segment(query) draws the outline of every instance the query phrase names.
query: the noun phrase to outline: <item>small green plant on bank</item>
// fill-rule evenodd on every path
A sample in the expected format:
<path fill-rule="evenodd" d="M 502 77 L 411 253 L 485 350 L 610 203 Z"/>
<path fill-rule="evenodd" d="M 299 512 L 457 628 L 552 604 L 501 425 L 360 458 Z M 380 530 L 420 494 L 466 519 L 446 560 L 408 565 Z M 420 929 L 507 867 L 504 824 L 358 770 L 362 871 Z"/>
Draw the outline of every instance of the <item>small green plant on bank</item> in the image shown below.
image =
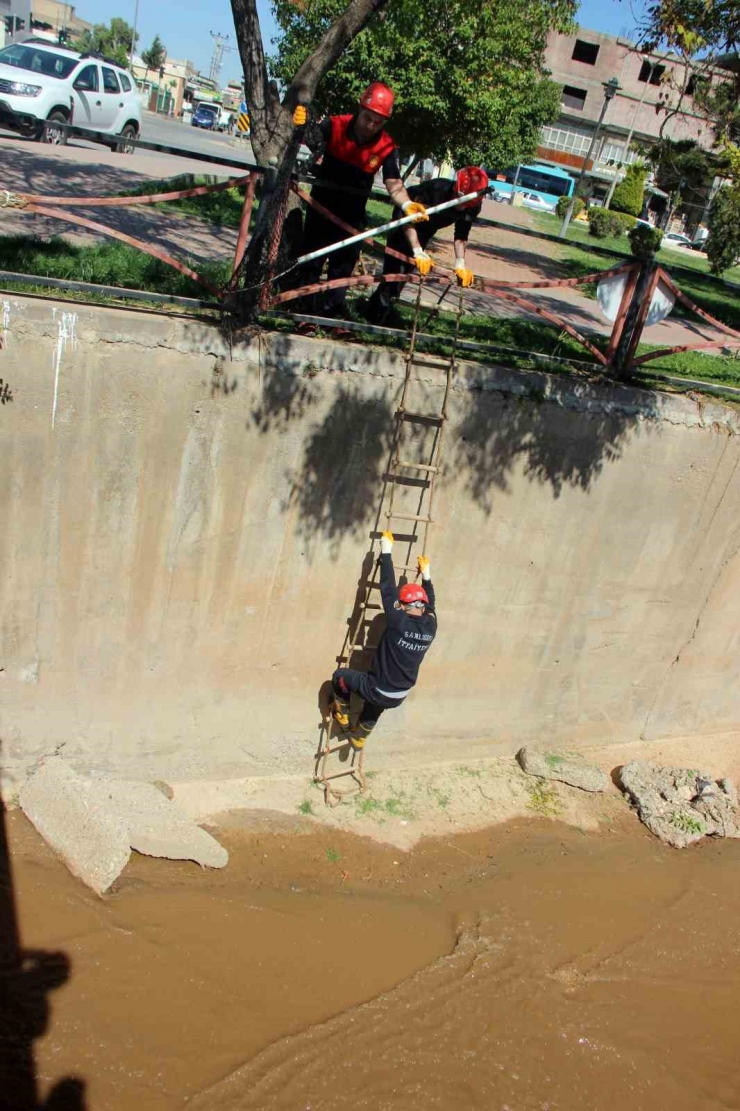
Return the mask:
<path fill-rule="evenodd" d="M 310 800 L 303 800 L 298 807 L 299 812 L 305 815 L 313 815 L 314 811 Z"/>
<path fill-rule="evenodd" d="M 705 831 L 705 826 L 699 819 L 695 819 L 681 811 L 674 811 L 671 815 L 670 822 L 679 830 L 688 834 L 703 834 Z"/>
<path fill-rule="evenodd" d="M 463 765 L 457 767 L 455 770 L 459 775 L 470 778 L 481 778 L 483 773 L 480 769 Z"/>
<path fill-rule="evenodd" d="M 526 808 L 542 816 L 555 817 L 562 813 L 562 807 L 554 787 L 541 778 L 527 782 L 527 787 L 530 797 Z"/>
<path fill-rule="evenodd" d="M 553 768 L 557 767 L 565 762 L 565 758 L 555 754 L 548 753 L 545 757 L 545 760 L 549 767 Z"/>
<path fill-rule="evenodd" d="M 325 852 L 326 859 L 331 863 L 338 863 L 341 859 L 341 855 L 334 847 L 328 847 Z"/>
<path fill-rule="evenodd" d="M 415 815 L 405 800 L 401 797 L 392 797 L 387 799 L 384 805 L 385 812 L 391 816 L 406 819 L 413 819 Z"/>
<path fill-rule="evenodd" d="M 375 798 L 362 796 L 357 796 L 355 805 L 357 814 L 361 816 L 367 816 L 376 813 L 382 809 L 382 803 Z"/>

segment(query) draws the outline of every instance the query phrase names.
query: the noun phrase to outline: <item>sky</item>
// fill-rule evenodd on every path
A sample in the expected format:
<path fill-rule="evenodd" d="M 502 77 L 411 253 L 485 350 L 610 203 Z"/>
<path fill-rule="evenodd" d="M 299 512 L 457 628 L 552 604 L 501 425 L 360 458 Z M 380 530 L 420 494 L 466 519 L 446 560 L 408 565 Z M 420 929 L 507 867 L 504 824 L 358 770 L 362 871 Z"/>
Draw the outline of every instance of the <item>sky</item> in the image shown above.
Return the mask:
<path fill-rule="evenodd" d="M 137 45 L 139 51 L 149 46 L 157 33 L 162 39 L 171 58 L 190 59 L 199 71 L 208 76 L 214 44 L 209 32 L 228 36 L 226 46 L 237 47 L 230 0 L 158 0 L 138 0 L 137 29 L 140 35 Z M 582 0 L 578 15 L 579 24 L 583 27 L 616 35 L 632 31 L 645 5 L 644 0 Z M 105 23 L 117 15 L 133 25 L 136 0 L 72 0 L 79 17 L 94 23 Z M 271 14 L 269 0 L 257 0 L 264 41 L 269 52 L 269 40 L 277 31 Z M 241 75 L 238 56 L 235 50 L 224 54 L 220 78 L 222 84 Z"/>

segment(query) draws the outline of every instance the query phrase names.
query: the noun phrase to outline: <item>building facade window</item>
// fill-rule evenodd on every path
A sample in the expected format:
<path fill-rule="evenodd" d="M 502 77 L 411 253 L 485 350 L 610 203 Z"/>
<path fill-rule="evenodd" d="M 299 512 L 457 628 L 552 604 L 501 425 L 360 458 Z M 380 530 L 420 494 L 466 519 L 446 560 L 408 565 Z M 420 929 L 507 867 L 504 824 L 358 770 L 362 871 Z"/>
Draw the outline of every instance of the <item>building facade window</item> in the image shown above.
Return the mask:
<path fill-rule="evenodd" d="M 561 151 L 577 155 L 585 156 L 588 151 L 591 139 L 591 133 L 574 129 L 555 126 L 544 126 L 541 132 L 541 142 L 544 147 L 553 150 Z"/>
<path fill-rule="evenodd" d="M 637 79 L 642 82 L 648 82 L 652 85 L 659 85 L 665 72 L 666 66 L 653 63 L 648 60 L 644 60 Z"/>
<path fill-rule="evenodd" d="M 562 90 L 561 103 L 563 107 L 569 108 L 580 111 L 584 109 L 587 94 L 586 90 L 565 85 Z"/>
<path fill-rule="evenodd" d="M 599 52 L 599 46 L 580 39 L 576 39 L 572 54 L 572 60 L 594 66 L 596 62 Z"/>
<path fill-rule="evenodd" d="M 636 161 L 639 157 L 639 153 L 632 149 L 625 151 L 624 145 L 616 142 L 607 141 L 605 141 L 598 159 L 600 163 L 604 163 L 618 165 L 630 165 Z"/>

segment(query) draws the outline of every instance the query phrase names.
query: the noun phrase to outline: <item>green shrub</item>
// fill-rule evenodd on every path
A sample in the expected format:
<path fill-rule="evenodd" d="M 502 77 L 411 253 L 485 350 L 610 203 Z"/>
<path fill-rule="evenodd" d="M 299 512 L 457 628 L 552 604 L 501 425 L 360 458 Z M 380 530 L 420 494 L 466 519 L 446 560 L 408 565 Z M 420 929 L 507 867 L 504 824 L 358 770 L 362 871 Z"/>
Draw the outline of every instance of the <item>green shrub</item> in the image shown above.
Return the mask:
<path fill-rule="evenodd" d="M 592 208 L 589 213 L 589 228 L 590 234 L 598 238 L 619 237 L 624 232 L 624 226 L 619 214 L 600 208 Z"/>
<path fill-rule="evenodd" d="M 619 221 L 622 226 L 622 230 L 628 233 L 636 224 L 636 217 L 624 212 L 617 212 L 613 214 Z"/>
<path fill-rule="evenodd" d="M 662 243 L 663 232 L 659 229 L 649 227 L 643 224 L 637 224 L 628 234 L 631 251 L 634 257 L 641 259 L 652 259 Z"/>
<path fill-rule="evenodd" d="M 558 200 L 556 206 L 556 214 L 560 219 L 564 219 L 572 199 L 571 197 L 561 196 Z M 577 196 L 574 200 L 574 205 L 572 214 L 572 218 L 576 218 L 585 207 L 584 200 Z"/>
<path fill-rule="evenodd" d="M 623 180 L 617 186 L 613 194 L 611 205 L 613 210 L 630 214 L 634 217 L 638 217 L 643 207 L 646 170 L 642 163 L 634 163 L 628 167 Z"/>
<path fill-rule="evenodd" d="M 736 260 L 740 257 L 740 185 L 720 188 L 712 201 L 708 221 L 710 233 L 706 248 L 712 274 L 719 274 L 736 264 Z"/>

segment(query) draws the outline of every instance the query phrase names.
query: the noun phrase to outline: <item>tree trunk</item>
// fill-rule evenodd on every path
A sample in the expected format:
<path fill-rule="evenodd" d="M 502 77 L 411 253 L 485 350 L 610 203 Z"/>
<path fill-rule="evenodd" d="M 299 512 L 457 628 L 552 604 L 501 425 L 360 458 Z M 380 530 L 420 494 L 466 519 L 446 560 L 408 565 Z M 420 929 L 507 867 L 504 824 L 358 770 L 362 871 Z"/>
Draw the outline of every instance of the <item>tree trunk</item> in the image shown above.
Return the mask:
<path fill-rule="evenodd" d="M 302 129 L 294 127 L 292 116 L 297 105 L 310 106 L 318 83 L 375 12 L 382 9 L 389 0 L 352 0 L 299 69 L 281 101 L 276 83 L 268 78 L 256 0 L 231 0 L 238 45 L 245 78 L 245 93 L 250 113 L 252 147 L 258 164 L 269 167 L 271 172 L 264 175 L 259 208 L 253 233 L 243 260 L 233 282 L 240 292 L 234 304 L 242 321 L 252 319 L 259 304 L 260 290 L 288 260 L 275 257 L 288 201 L 290 180 L 302 136 Z"/>

